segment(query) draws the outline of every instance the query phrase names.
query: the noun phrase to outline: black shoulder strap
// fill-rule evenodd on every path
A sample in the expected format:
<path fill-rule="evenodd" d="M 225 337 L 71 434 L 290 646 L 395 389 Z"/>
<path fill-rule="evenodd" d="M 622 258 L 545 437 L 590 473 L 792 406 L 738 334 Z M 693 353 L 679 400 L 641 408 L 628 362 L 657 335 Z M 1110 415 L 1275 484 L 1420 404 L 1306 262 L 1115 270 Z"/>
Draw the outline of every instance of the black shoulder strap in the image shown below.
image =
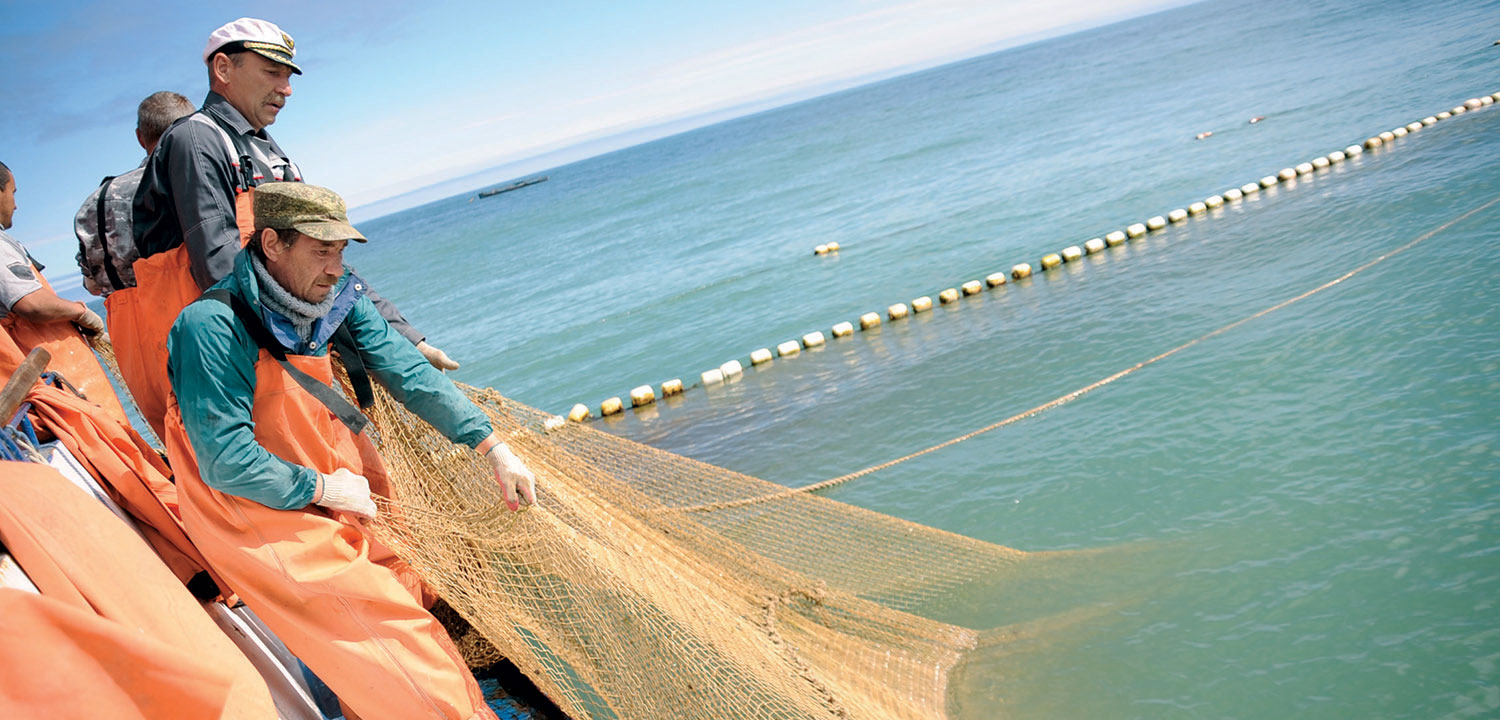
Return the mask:
<path fill-rule="evenodd" d="M 373 391 L 369 375 L 360 352 L 346 323 L 341 323 L 335 331 L 331 339 L 334 346 L 339 352 L 359 406 L 362 409 L 371 407 L 374 402 Z"/>
<path fill-rule="evenodd" d="M 285 351 L 265 327 L 258 315 L 243 299 L 227 290 L 220 288 L 205 292 L 200 299 L 216 300 L 229 306 L 258 346 L 268 352 L 298 384 L 326 407 L 354 434 L 361 433 L 369 421 L 359 410 L 333 389 L 292 365 L 287 359 Z M 370 391 L 366 386 L 365 393 Z M 360 367 L 363 373 L 362 361 Z"/>
<path fill-rule="evenodd" d="M 97 233 L 96 238 L 102 249 L 104 257 L 104 269 L 114 290 L 122 290 L 125 286 L 115 267 L 115 262 L 106 233 L 105 206 L 109 187 L 116 176 L 107 176 L 101 183 L 96 204 Z"/>

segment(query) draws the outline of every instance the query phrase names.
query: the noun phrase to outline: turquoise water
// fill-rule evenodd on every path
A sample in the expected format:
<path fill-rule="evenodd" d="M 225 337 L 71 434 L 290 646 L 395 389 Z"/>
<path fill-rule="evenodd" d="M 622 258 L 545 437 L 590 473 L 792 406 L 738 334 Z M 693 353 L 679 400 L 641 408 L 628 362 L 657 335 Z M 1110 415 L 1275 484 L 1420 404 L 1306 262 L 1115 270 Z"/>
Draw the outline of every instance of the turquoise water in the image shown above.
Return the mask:
<path fill-rule="evenodd" d="M 692 384 L 700 372 L 774 344 L 1073 245 L 1500 89 L 1500 2 L 1348 3 L 1202 3 L 781 108 L 548 171 L 549 182 L 481 201 L 468 194 L 363 224 L 373 241 L 352 251 L 352 262 L 464 367 L 454 376 L 557 412 L 677 376 Z M 1050 564 L 1048 577 L 1019 577 L 998 596 L 974 596 L 968 625 L 1037 628 L 956 691 L 973 717 L 1500 717 L 1500 262 L 1500 205 L 1492 205 L 1339 285 L 1206 341 L 1050 412 L 825 492 L 831 498 L 1023 550 L 1091 551 Z M 1500 108 L 1491 105 L 1398 140 L 1393 146 L 1043 275 L 752 370 L 730 385 L 694 390 L 648 411 L 595 422 L 608 431 L 787 485 L 806 484 L 900 456 L 1033 407 L 1325 283 L 1500 197 Z M 812 246 L 837 240 L 841 253 L 815 258 Z"/>

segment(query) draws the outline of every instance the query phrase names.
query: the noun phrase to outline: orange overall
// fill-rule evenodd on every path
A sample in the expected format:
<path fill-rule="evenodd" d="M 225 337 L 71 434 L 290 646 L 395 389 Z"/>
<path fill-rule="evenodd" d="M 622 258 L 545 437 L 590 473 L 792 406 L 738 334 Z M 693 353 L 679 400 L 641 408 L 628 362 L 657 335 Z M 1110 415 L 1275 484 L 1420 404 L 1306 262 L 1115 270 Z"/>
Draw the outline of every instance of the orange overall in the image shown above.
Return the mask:
<path fill-rule="evenodd" d="M 198 298 L 202 292 L 192 275 L 186 244 L 180 244 L 172 249 L 136 260 L 133 265 L 137 286 L 117 290 L 106 297 L 107 321 L 121 375 L 130 391 L 141 414 L 159 437 L 164 437 L 164 422 L 170 390 L 167 368 L 167 341 L 170 328 L 183 308 Z M 246 244 L 254 228 L 253 205 L 254 187 L 238 191 L 235 198 L 236 218 L 242 248 Z"/>
<path fill-rule="evenodd" d="M 22 350 L 15 342 L 8 331 L 0 325 L 0 385 L 9 380 L 26 358 L 28 351 Z M 8 422 L 10 418 L 0 418 L 0 422 Z"/>
<path fill-rule="evenodd" d="M 101 407 L 112 417 L 128 425 L 128 418 L 105 372 L 82 335 L 71 322 L 33 323 L 12 312 L 0 320 L 0 324 L 11 336 L 23 355 L 38 347 L 46 348 L 52 357 L 48 369 L 60 374 L 91 401 Z M 40 271 L 35 271 L 36 277 L 46 290 L 51 291 L 52 287 Z"/>
<path fill-rule="evenodd" d="M 282 640 L 334 690 L 347 709 L 364 718 L 494 718 L 471 674 L 440 624 L 423 608 L 421 584 L 415 573 L 363 531 L 353 518 L 312 506 L 286 512 L 212 489 L 203 481 L 174 395 L 167 409 L 165 443 L 178 479 L 184 520 L 190 537 L 221 576 Z M 367 477 L 377 493 L 386 490 L 385 472 L 374 446 L 365 435 L 353 435 L 328 409 L 301 387 L 264 349 L 259 351 L 252 414 L 255 440 L 273 455 L 326 474 L 342 467 Z M 288 355 L 290 363 L 322 382 L 332 382 L 330 357 Z"/>
<path fill-rule="evenodd" d="M 277 717 L 269 692 L 258 672 L 134 533 L 100 503 L 44 464 L 0 462 L 0 540 L 44 596 L 25 599 L 8 590 L 0 615 L 0 668 L 0 718 L 106 717 L 111 718 L 226 718 L 272 720 Z"/>

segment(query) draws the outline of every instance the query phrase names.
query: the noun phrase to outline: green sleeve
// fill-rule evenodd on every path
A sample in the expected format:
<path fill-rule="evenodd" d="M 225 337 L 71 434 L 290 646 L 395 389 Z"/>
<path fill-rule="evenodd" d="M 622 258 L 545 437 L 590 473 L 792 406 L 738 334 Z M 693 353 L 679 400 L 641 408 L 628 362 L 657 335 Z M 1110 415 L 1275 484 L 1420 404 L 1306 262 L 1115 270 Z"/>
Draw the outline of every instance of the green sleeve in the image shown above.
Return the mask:
<path fill-rule="evenodd" d="M 204 482 L 218 491 L 252 500 L 270 508 L 286 510 L 308 506 L 316 490 L 317 471 L 279 459 L 256 441 L 251 413 L 256 385 L 255 364 L 259 352 L 246 331 L 235 321 L 229 307 L 214 300 L 194 301 L 177 317 L 168 339 L 170 381 L 180 407 L 183 422 Z"/>
<path fill-rule="evenodd" d="M 392 396 L 455 443 L 475 447 L 493 431 L 488 419 L 445 375 L 429 364 L 413 344 L 399 335 L 381 315 L 368 297 L 361 297 L 354 306 L 345 322 L 361 351 L 367 368 L 372 376 L 390 391 Z"/>

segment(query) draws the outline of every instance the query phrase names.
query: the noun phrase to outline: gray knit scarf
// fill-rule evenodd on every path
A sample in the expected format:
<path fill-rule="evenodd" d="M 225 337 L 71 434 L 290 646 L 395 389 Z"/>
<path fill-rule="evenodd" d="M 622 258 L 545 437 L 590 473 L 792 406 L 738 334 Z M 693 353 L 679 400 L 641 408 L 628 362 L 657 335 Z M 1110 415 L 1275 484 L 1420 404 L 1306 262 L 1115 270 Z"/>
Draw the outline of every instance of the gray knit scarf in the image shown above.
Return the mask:
<path fill-rule="evenodd" d="M 252 266 L 260 282 L 260 300 L 267 307 L 289 320 L 303 342 L 311 341 L 314 322 L 330 313 L 337 294 L 331 291 L 321 303 L 313 304 L 296 297 L 277 282 L 264 266 L 260 258 L 252 253 L 251 258 Z"/>

